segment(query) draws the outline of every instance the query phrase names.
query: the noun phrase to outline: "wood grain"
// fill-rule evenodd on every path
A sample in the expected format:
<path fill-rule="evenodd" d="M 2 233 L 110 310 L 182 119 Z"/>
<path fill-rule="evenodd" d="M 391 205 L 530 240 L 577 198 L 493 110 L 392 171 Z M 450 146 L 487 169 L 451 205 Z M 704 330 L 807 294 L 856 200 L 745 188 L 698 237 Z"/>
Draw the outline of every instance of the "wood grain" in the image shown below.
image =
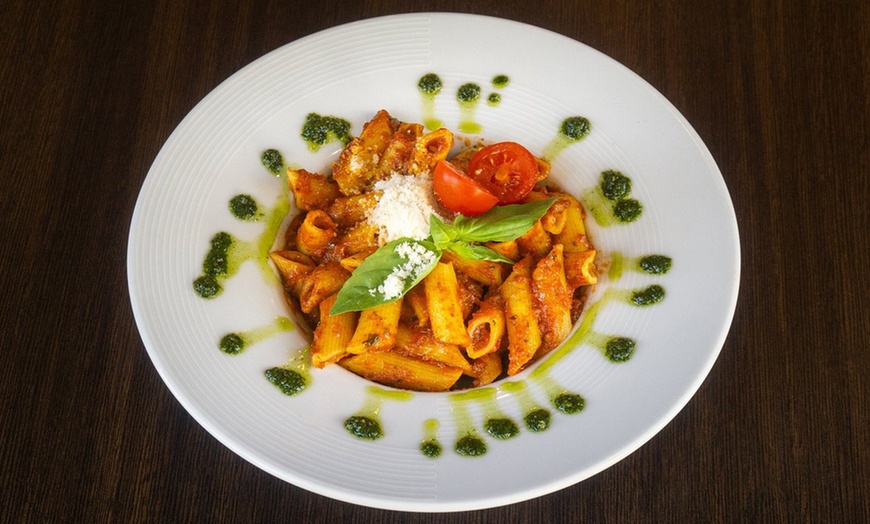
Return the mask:
<path fill-rule="evenodd" d="M 870 312 L 870 138 L 870 4 L 864 1 L 726 2 L 453 1 L 273 2 L 241 1 L 232 6 L 194 0 L 170 0 L 137 3 L 75 0 L 47 3 L 13 0 L 3 10 L 0 37 L 0 152 L 4 174 L 0 179 L 0 331 L 2 338 L 0 393 L 0 522 L 255 522 L 686 522 L 690 521 L 857 522 L 870 518 Z M 138 335 L 128 299 L 125 266 L 127 233 L 138 191 L 157 152 L 184 115 L 219 83 L 256 58 L 288 42 L 340 23 L 411 10 L 475 12 L 527 22 L 577 39 L 615 58 L 649 81 L 683 113 L 712 151 L 732 195 L 741 233 L 741 293 L 731 332 L 716 366 L 689 405 L 650 442 L 618 464 L 577 485 L 531 501 L 496 509 L 447 515 L 386 512 L 330 500 L 277 480 L 241 459 L 215 440 L 183 410 L 156 374 Z"/>

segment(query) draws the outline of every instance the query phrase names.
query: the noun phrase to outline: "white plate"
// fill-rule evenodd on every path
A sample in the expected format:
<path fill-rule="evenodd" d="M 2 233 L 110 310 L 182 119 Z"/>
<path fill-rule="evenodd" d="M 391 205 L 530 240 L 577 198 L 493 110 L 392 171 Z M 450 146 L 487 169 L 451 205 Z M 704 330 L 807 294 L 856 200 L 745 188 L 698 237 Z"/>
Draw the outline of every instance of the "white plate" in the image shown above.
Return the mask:
<path fill-rule="evenodd" d="M 686 404 L 708 374 L 724 342 L 736 303 L 739 275 L 738 231 L 729 195 L 713 158 L 686 120 L 652 87 L 615 61 L 571 39 L 538 28 L 494 18 L 451 14 L 411 14 L 367 20 L 327 30 L 293 42 L 257 60 L 220 85 L 190 112 L 160 151 L 142 188 L 133 217 L 128 252 L 130 298 L 145 347 L 163 380 L 189 413 L 221 442 L 250 462 L 284 480 L 326 496 L 368 506 L 411 511 L 453 511 L 489 507 L 521 501 L 572 485 L 616 463 L 650 439 Z M 550 368 L 545 381 L 530 380 L 528 370 L 515 379 L 527 386 L 522 394 L 499 388 L 490 403 L 452 401 L 450 394 L 414 394 L 409 401 L 384 400 L 378 413 L 386 436 L 376 441 L 361 441 L 344 430 L 343 420 L 377 404 L 365 381 L 337 367 L 311 371 L 312 384 L 299 395 L 286 396 L 264 378 L 264 370 L 304 354 L 305 340 L 297 330 L 270 337 L 231 357 L 216 347 L 223 334 L 264 326 L 288 314 L 279 289 L 253 262 L 243 264 L 218 298 L 203 301 L 192 289 L 212 235 L 220 230 L 250 241 L 263 234 L 264 223 L 241 223 L 228 212 L 227 203 L 235 194 L 248 193 L 268 208 L 282 195 L 281 180 L 268 175 L 259 162 L 260 151 L 277 147 L 289 162 L 313 170 L 324 170 L 340 147 L 336 142 L 313 154 L 299 136 L 303 120 L 310 111 L 349 119 L 355 132 L 382 107 L 403 121 L 421 121 L 425 112 L 416 81 L 430 71 L 444 79 L 444 89 L 435 99 L 435 115 L 455 131 L 462 116 L 455 96 L 458 86 L 469 81 L 503 97 L 496 107 L 480 102 L 473 115 L 487 141 L 515 139 L 539 154 L 556 135 L 563 118 L 581 114 L 592 122 L 592 133 L 555 157 L 552 177 L 575 195 L 595 186 L 603 169 L 618 169 L 633 179 L 632 195 L 645 206 L 639 221 L 602 228 L 589 219 L 590 235 L 606 258 L 618 252 L 628 259 L 654 253 L 672 257 L 673 268 L 659 276 L 626 270 L 620 279 L 601 279 L 593 302 L 608 294 L 591 326 L 593 333 Z M 628 336 L 638 343 L 632 360 L 611 364 L 594 345 L 606 334 Z M 484 435 L 483 418 L 496 409 L 523 427 L 518 437 L 502 442 Z M 451 448 L 470 422 L 485 439 L 489 450 L 483 457 L 460 457 Z M 550 429 L 534 434 L 522 426 L 525 401 L 547 407 L 553 416 Z M 549 404 L 554 387 L 583 395 L 587 407 L 577 415 L 561 414 Z M 627 304 L 624 295 L 659 283 L 667 293 L 662 303 L 642 308 Z M 437 436 L 445 451 L 439 459 L 425 458 L 419 450 L 429 418 L 439 421 Z M 491 79 L 501 73 L 511 78 L 507 87 L 495 90 Z M 456 419 L 465 408 L 469 419 Z"/>

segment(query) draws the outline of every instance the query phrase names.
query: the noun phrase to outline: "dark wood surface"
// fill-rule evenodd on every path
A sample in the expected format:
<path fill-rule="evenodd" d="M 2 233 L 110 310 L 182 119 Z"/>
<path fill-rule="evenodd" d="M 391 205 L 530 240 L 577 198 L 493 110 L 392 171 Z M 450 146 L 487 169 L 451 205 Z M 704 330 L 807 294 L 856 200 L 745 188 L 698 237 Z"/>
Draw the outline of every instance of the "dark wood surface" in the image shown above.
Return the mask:
<path fill-rule="evenodd" d="M 870 5 L 867 1 L 515 1 L 227 2 L 168 0 L 153 2 L 13 0 L 0 9 L 0 166 L 0 335 L 0 522 L 688 522 L 711 521 L 788 522 L 866 522 L 870 517 L 870 146 Z M 125 264 L 128 229 L 138 191 L 158 150 L 187 112 L 219 83 L 256 58 L 288 42 L 335 25 L 379 15 L 425 10 L 471 12 L 528 22 L 574 38 L 615 58 L 650 82 L 682 112 L 710 148 L 730 189 L 740 229 L 742 253 L 741 291 L 734 322 L 718 362 L 694 398 L 658 435 L 623 461 L 581 483 L 537 499 L 501 508 L 449 515 L 400 513 L 366 508 L 325 498 L 278 480 L 241 459 L 214 439 L 186 413 L 157 375 L 139 337 L 128 297 Z"/>

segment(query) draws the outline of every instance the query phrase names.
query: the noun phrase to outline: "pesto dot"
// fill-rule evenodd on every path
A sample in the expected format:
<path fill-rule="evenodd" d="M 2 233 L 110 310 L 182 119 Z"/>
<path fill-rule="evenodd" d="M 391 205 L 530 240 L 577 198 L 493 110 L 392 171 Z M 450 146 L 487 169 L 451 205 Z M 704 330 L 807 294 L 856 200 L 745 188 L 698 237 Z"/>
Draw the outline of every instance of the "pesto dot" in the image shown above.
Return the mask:
<path fill-rule="evenodd" d="M 245 342 L 242 337 L 235 333 L 231 333 L 226 335 L 220 340 L 219 345 L 221 351 L 232 355 L 240 353 L 245 347 Z"/>
<path fill-rule="evenodd" d="M 425 456 L 429 458 L 436 458 L 440 456 L 442 452 L 442 447 L 437 441 L 433 440 L 427 440 L 422 443 L 420 447 L 421 453 Z"/>
<path fill-rule="evenodd" d="M 214 277 L 203 275 L 194 280 L 193 287 L 196 293 L 201 297 L 205 299 L 209 299 L 218 295 L 222 289 L 220 285 Z"/>
<path fill-rule="evenodd" d="M 500 74 L 495 76 L 492 80 L 493 86 L 497 88 L 504 88 L 509 84 L 510 80 L 507 75 Z"/>
<path fill-rule="evenodd" d="M 226 274 L 228 270 L 228 265 L 227 252 L 211 249 L 203 261 L 203 272 L 205 276 L 211 277 L 215 277 Z"/>
<path fill-rule="evenodd" d="M 304 140 L 309 143 L 309 149 L 315 151 L 327 143 L 333 140 L 340 140 L 345 146 L 351 141 L 350 130 L 350 122 L 333 116 L 322 116 L 316 113 L 309 113 L 306 118 L 301 135 Z"/>
<path fill-rule="evenodd" d="M 524 418 L 526 426 L 531 432 L 539 432 L 544 431 L 549 428 L 551 415 L 550 412 L 544 409 L 535 409 L 527 414 Z"/>
<path fill-rule="evenodd" d="M 665 293 L 663 287 L 657 284 L 654 284 L 642 290 L 636 291 L 632 294 L 631 301 L 634 305 L 641 306 L 646 306 L 655 304 L 660 302 L 664 299 Z"/>
<path fill-rule="evenodd" d="M 580 394 L 566 393 L 562 393 L 553 400 L 554 407 L 561 412 L 567 414 L 577 414 L 585 408 L 585 400 Z"/>
<path fill-rule="evenodd" d="M 280 367 L 275 367 L 265 370 L 265 376 L 270 382 L 277 387 L 286 395 L 291 396 L 296 394 L 305 389 L 307 385 L 304 377 L 298 371 Z"/>
<path fill-rule="evenodd" d="M 240 194 L 232 198 L 229 203 L 229 207 L 233 215 L 240 220 L 249 220 L 256 215 L 258 208 L 256 201 L 249 195 L 245 194 Z"/>
<path fill-rule="evenodd" d="M 560 132 L 573 143 L 586 137 L 591 132 L 591 124 L 587 118 L 579 116 L 575 116 L 564 119 L 560 128 Z"/>
<path fill-rule="evenodd" d="M 418 89 L 423 93 L 429 95 L 434 95 L 441 91 L 443 85 L 442 81 L 438 75 L 433 73 L 430 73 L 422 76 L 418 83 Z"/>
<path fill-rule="evenodd" d="M 634 199 L 624 199 L 617 202 L 613 209 L 613 214 L 619 221 L 627 223 L 636 220 L 642 213 L 642 206 L 640 202 Z"/>
<path fill-rule="evenodd" d="M 225 232 L 220 232 L 215 234 L 210 241 L 210 245 L 211 249 L 221 251 L 225 251 L 229 248 L 232 243 L 232 239 L 231 235 Z"/>
<path fill-rule="evenodd" d="M 383 435 L 379 422 L 371 418 L 363 416 L 351 416 L 344 422 L 345 429 L 355 436 L 361 439 L 374 440 L 381 438 Z"/>
<path fill-rule="evenodd" d="M 639 265 L 642 270 L 648 273 L 657 275 L 666 273 L 670 270 L 672 262 L 672 258 L 662 255 L 649 255 L 644 257 L 639 261 Z"/>
<path fill-rule="evenodd" d="M 484 425 L 486 432 L 494 438 L 501 440 L 506 440 L 514 437 L 519 434 L 519 428 L 512 420 L 505 418 L 493 418 L 486 421 Z"/>
<path fill-rule="evenodd" d="M 494 106 L 499 104 L 501 100 L 501 95 L 498 93 L 492 93 L 488 95 L 488 104 Z"/>
<path fill-rule="evenodd" d="M 605 197 L 611 200 L 619 200 L 628 196 L 631 190 L 631 180 L 620 172 L 613 170 L 607 170 L 601 173 L 600 186 Z"/>
<path fill-rule="evenodd" d="M 468 435 L 461 438 L 456 442 L 455 449 L 456 453 L 463 456 L 475 457 L 484 455 L 486 453 L 487 449 L 486 443 L 481 439 L 472 435 Z"/>
<path fill-rule="evenodd" d="M 619 363 L 627 361 L 632 357 L 636 344 L 634 340 L 626 337 L 613 337 L 607 341 L 605 348 L 605 354 L 610 361 L 615 363 Z"/>
<path fill-rule="evenodd" d="M 284 167 L 283 157 L 279 151 L 275 149 L 267 149 L 261 153 L 261 163 L 266 169 L 275 175 L 279 175 Z"/>
<path fill-rule="evenodd" d="M 481 89 L 479 85 L 472 83 L 468 83 L 461 85 L 457 93 L 457 98 L 460 102 L 464 102 L 468 103 L 477 101 L 480 97 Z"/>

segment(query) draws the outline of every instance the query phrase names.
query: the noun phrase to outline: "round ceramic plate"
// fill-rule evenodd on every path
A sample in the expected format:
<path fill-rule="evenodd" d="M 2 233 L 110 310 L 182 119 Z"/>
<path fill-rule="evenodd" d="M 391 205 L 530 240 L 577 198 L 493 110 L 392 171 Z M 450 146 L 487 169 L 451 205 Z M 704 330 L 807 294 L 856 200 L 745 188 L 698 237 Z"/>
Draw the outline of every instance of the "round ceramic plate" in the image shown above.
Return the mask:
<path fill-rule="evenodd" d="M 409 14 L 368 20 L 334 28 L 297 40 L 253 62 L 220 85 L 193 109 L 164 144 L 143 185 L 133 217 L 128 248 L 129 291 L 139 330 L 153 363 L 170 390 L 195 419 L 235 453 L 277 477 L 322 495 L 367 506 L 412 511 L 450 511 L 483 508 L 521 501 L 572 485 L 614 464 L 648 441 L 687 403 L 711 369 L 724 342 L 736 304 L 739 275 L 738 231 L 729 195 L 714 160 L 689 124 L 665 98 L 627 68 L 576 41 L 535 27 L 495 18 L 450 14 Z M 588 233 L 600 251 L 602 274 L 571 337 L 558 349 L 521 374 L 473 394 L 437 393 L 400 394 L 371 384 L 337 366 L 305 370 L 308 341 L 301 330 L 288 325 L 289 312 L 275 274 L 262 258 L 275 239 L 274 219 L 286 211 L 285 182 L 262 167 L 261 152 L 276 148 L 289 164 L 327 173 L 342 143 L 333 141 L 314 152 L 300 135 L 307 114 L 347 119 L 354 135 L 381 108 L 406 123 L 434 119 L 469 140 L 513 140 L 552 160 L 552 179 L 596 211 L 587 218 Z M 240 263 L 217 297 L 205 301 L 193 290 L 211 241 L 217 232 L 227 232 L 252 260 Z M 308 387 L 289 397 L 267 380 L 264 371 L 277 367 L 302 369 Z M 632 181 L 630 193 L 615 200 L 602 199 L 599 181 L 605 170 L 619 171 Z M 357 438 L 344 428 L 346 419 L 363 413 L 379 421 L 384 435 L 375 441 Z M 242 193 L 259 202 L 260 220 L 240 221 L 231 214 L 227 202 Z M 582 115 L 592 124 L 587 138 L 571 143 L 559 133 L 563 120 Z M 516 437 L 500 441 L 486 433 L 487 419 L 510 419 L 520 431 Z M 615 337 L 635 342 L 631 359 L 614 364 L 604 350 Z M 456 441 L 471 435 L 486 445 L 485 455 L 468 458 L 455 452 Z M 623 200 L 642 206 L 639 218 L 627 223 L 612 220 L 615 207 Z M 248 341 L 243 352 L 232 356 L 219 350 L 219 341 L 230 332 Z M 433 98 L 422 95 L 417 82 L 429 73 L 439 75 L 444 87 Z M 657 274 L 639 263 L 650 254 L 669 258 L 671 270 Z M 533 432 L 524 419 L 536 409 L 550 414 L 546 429 Z M 456 92 L 467 83 L 481 88 L 477 103 L 459 103 Z M 555 400 L 565 393 L 586 406 L 575 413 Z M 423 456 L 422 442 L 437 442 L 443 451 L 437 459 Z"/>

